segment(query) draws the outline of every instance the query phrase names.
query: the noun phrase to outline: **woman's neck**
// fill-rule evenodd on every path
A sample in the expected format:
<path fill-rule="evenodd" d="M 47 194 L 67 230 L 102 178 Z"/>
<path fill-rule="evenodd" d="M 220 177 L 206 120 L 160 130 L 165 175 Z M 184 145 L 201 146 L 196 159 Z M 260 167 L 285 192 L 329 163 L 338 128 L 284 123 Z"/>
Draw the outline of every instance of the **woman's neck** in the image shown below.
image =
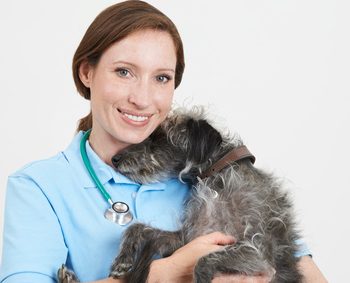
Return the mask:
<path fill-rule="evenodd" d="M 125 144 L 116 143 L 111 136 L 105 133 L 99 133 L 99 131 L 93 128 L 89 137 L 89 143 L 91 147 L 98 156 L 107 164 L 112 166 L 112 162 L 111 160 L 113 156 L 128 146 L 129 145 Z"/>

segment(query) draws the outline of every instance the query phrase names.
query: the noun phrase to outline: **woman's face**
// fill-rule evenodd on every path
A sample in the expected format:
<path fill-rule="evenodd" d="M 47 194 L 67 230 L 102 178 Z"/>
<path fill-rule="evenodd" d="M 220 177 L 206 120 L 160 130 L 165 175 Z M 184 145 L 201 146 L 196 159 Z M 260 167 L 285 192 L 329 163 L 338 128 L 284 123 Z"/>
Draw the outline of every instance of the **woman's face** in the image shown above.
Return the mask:
<path fill-rule="evenodd" d="M 81 71 L 86 76 L 82 80 L 85 85 L 90 88 L 91 96 L 91 106 L 93 118 L 92 136 L 106 143 L 113 144 L 116 152 L 132 144 L 139 143 L 146 139 L 165 118 L 171 107 L 174 90 L 174 85 L 176 61 L 176 53 L 173 41 L 170 35 L 166 32 L 151 30 L 143 30 L 132 34 L 110 46 L 102 55 L 97 65 L 93 67 L 87 64 L 81 67 Z"/>

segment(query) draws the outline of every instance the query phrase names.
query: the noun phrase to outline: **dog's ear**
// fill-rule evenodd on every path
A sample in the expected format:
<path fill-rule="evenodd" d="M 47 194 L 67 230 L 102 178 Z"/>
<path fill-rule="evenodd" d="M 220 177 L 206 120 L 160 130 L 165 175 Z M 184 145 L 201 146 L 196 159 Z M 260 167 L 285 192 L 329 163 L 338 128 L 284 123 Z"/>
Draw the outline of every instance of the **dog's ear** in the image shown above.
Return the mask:
<path fill-rule="evenodd" d="M 207 161 L 213 153 L 220 145 L 222 141 L 222 138 L 219 132 L 214 128 L 205 120 L 202 119 L 200 120 L 189 119 L 187 123 L 188 134 L 189 136 L 188 159 L 196 164 L 200 164 Z"/>

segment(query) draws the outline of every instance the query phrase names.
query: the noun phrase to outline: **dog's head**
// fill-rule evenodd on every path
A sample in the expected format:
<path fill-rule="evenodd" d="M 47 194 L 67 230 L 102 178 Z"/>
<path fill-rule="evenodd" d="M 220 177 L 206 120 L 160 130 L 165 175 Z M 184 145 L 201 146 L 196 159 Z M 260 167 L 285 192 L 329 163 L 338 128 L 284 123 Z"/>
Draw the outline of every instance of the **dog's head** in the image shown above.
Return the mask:
<path fill-rule="evenodd" d="M 219 149 L 223 139 L 221 135 L 204 117 L 193 116 L 186 114 L 175 115 L 169 118 L 163 126 L 164 131 L 167 135 L 168 140 L 172 146 L 178 149 L 185 160 L 184 161 L 192 167 L 198 167 L 206 163 L 210 159 L 212 159 L 215 154 Z"/>
<path fill-rule="evenodd" d="M 188 160 L 194 164 L 202 164 L 208 161 L 218 150 L 223 140 L 221 134 L 204 119 L 196 120 L 192 118 L 187 121 L 188 138 L 189 140 L 187 151 L 187 156 Z"/>

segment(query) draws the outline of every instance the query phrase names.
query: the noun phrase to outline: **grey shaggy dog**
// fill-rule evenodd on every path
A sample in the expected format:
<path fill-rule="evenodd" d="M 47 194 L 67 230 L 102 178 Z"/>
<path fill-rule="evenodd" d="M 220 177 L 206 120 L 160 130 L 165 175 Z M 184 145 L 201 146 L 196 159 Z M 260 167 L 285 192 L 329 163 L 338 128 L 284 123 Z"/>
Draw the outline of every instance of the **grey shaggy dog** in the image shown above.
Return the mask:
<path fill-rule="evenodd" d="M 191 196 L 185 205 L 185 209 L 180 230 L 174 232 L 164 231 L 139 223 L 131 225 L 124 234 L 121 249 L 112 266 L 110 275 L 115 278 L 123 278 L 128 282 L 135 283 L 146 282 L 151 262 L 157 256 L 166 257 L 195 238 L 216 231 L 231 235 L 238 241 L 234 244 L 226 246 L 223 250 L 211 253 L 199 259 L 194 269 L 194 282 L 209 283 L 216 274 L 240 274 L 253 275 L 263 273 L 273 274 L 271 282 L 302 282 L 302 277 L 297 268 L 297 259 L 294 255 L 298 249 L 296 242 L 299 238 L 292 212 L 292 204 L 279 179 L 254 167 L 249 158 L 231 164 L 215 174 L 203 179 L 197 177 L 232 149 L 243 145 L 240 138 L 221 133 L 208 123 L 203 109 L 174 111 L 149 138 L 142 143 L 131 146 L 121 153 L 113 157 L 113 163 L 116 169 L 134 181 L 141 183 L 151 183 L 178 176 L 183 181 L 192 184 Z M 62 267 L 59 271 L 59 282 L 64 283 L 75 282 L 75 275 Z"/>

